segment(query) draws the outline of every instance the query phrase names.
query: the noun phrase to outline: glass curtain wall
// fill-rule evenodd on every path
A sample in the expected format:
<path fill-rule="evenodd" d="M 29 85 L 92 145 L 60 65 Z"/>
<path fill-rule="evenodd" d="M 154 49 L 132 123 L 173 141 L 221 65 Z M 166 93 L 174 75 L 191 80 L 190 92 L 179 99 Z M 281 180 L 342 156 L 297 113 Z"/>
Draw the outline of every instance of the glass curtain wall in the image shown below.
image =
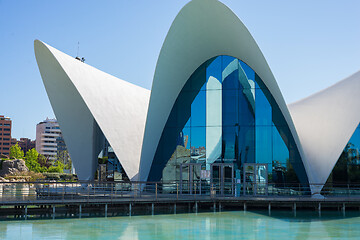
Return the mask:
<path fill-rule="evenodd" d="M 360 125 L 358 125 L 352 136 L 346 145 L 344 149 L 332 171 L 323 190 L 323 194 L 327 194 L 327 191 L 336 191 L 336 188 L 347 188 L 360 189 Z M 360 194 L 360 190 L 357 190 L 356 194 Z"/>
<path fill-rule="evenodd" d="M 177 98 L 164 129 L 155 154 L 148 181 L 162 181 L 167 182 L 180 180 L 181 165 L 192 163 L 200 163 L 201 169 L 196 175 L 198 180 L 209 180 L 210 176 L 209 171 L 212 163 L 234 163 L 235 178 L 241 179 L 243 163 L 260 163 L 267 164 L 269 182 L 281 186 L 287 183 L 308 183 L 305 171 L 296 146 L 285 120 L 272 96 L 257 74 L 245 63 L 238 59 L 230 56 L 218 56 L 203 63 L 192 75 L 186 83 Z"/>

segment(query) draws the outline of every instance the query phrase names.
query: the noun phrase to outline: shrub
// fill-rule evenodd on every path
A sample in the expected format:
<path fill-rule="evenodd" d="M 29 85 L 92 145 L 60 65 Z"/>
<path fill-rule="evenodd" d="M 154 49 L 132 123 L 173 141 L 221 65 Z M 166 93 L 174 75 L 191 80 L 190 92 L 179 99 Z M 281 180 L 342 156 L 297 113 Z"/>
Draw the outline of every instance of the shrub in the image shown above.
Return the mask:
<path fill-rule="evenodd" d="M 10 159 L 23 159 L 24 157 L 24 152 L 23 152 L 17 142 L 16 144 L 10 147 L 10 156 L 9 154 Z"/>
<path fill-rule="evenodd" d="M 34 172 L 33 171 L 29 171 L 27 172 L 19 172 L 15 174 L 10 175 L 6 175 L 5 178 L 5 179 L 12 180 L 17 180 L 24 179 L 26 181 L 31 181 L 29 182 L 41 180 L 45 178 L 45 176 L 43 174 Z"/>

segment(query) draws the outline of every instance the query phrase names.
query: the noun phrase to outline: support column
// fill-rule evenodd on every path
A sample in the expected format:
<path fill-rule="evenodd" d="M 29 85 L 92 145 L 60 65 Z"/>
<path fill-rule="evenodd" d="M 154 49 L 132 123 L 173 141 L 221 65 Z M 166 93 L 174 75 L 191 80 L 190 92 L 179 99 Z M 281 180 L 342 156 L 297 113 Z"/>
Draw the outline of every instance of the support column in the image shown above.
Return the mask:
<path fill-rule="evenodd" d="M 25 211 L 24 216 L 25 214 L 25 219 L 27 219 L 28 208 L 27 204 L 25 207 Z"/>
<path fill-rule="evenodd" d="M 107 217 L 108 208 L 108 204 L 105 204 L 105 217 Z"/>
<path fill-rule="evenodd" d="M 132 216 L 132 205 L 133 204 L 129 203 L 129 216 Z"/>
<path fill-rule="evenodd" d="M 271 216 L 271 203 L 269 203 L 268 206 L 268 215 Z"/>
<path fill-rule="evenodd" d="M 152 215 L 154 215 L 154 203 L 152 203 Z"/>
<path fill-rule="evenodd" d="M 53 212 L 53 220 L 55 217 L 55 205 L 52 206 Z"/>
<path fill-rule="evenodd" d="M 81 218 L 82 212 L 82 205 L 80 203 L 79 208 L 79 218 Z"/>

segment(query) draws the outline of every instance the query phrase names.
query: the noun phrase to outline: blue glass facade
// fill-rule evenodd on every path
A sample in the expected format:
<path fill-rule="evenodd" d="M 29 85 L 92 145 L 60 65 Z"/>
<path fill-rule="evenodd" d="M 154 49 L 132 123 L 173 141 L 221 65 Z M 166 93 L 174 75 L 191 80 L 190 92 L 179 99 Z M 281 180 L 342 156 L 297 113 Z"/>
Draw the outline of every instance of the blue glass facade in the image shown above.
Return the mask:
<path fill-rule="evenodd" d="M 341 188 L 341 184 L 342 186 L 347 188 L 349 183 L 349 187 L 352 187 L 352 185 L 357 185 L 357 188 L 360 181 L 360 125 L 358 125 L 352 136 L 346 145 L 336 164 L 331 173 L 327 181 L 325 191 L 329 191 L 328 187 L 330 187 L 334 184 Z"/>
<path fill-rule="evenodd" d="M 244 163 L 259 163 L 267 165 L 269 183 L 309 183 L 298 151 L 285 120 L 273 97 L 260 78 L 247 64 L 231 56 L 217 56 L 205 62 L 191 75 L 178 96 L 167 121 L 157 148 L 150 171 L 148 181 L 176 181 L 180 179 L 180 166 L 184 164 L 198 164 L 204 172 L 209 171 L 211 164 L 222 163 L 233 163 L 236 178 L 241 179 Z M 201 178 L 208 178 L 208 174 L 202 174 Z"/>

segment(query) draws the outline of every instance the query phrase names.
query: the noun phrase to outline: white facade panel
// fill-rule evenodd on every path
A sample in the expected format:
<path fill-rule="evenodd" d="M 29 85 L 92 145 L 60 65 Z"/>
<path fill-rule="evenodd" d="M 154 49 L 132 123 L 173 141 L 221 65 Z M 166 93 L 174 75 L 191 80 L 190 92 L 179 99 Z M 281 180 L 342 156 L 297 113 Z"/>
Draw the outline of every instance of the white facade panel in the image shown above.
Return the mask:
<path fill-rule="evenodd" d="M 360 71 L 328 88 L 295 103 L 289 105 L 289 109 L 299 136 L 302 147 L 304 151 L 304 162 L 306 161 L 310 168 L 307 172 L 309 181 L 313 194 L 319 194 L 347 143 L 358 125 L 360 120 Z"/>
<path fill-rule="evenodd" d="M 37 40 L 35 40 L 35 53 L 38 64 L 47 93 L 62 130 L 64 138 L 78 175 L 81 180 L 93 179 L 97 162 L 97 157 L 101 149 L 99 141 L 101 141 L 97 126 L 99 127 L 113 149 L 129 178 L 135 179 L 138 172 L 144 129 L 149 97 L 149 91 L 100 71 Z"/>

